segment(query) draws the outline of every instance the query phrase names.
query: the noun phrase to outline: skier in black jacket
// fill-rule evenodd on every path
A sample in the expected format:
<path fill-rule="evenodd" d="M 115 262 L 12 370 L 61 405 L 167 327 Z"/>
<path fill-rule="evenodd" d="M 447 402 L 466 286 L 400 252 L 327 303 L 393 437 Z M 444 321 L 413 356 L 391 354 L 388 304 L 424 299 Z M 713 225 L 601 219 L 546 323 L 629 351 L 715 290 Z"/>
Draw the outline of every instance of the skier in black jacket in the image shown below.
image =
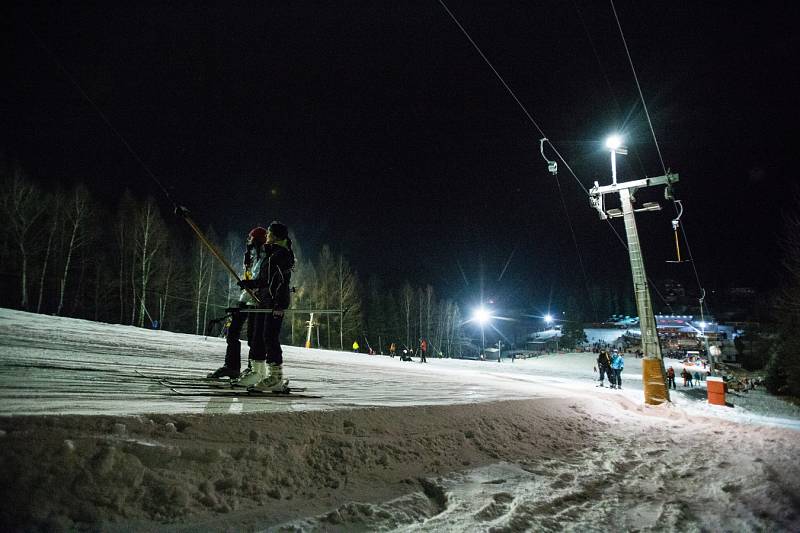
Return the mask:
<path fill-rule="evenodd" d="M 598 386 L 603 387 L 604 378 L 607 374 L 609 382 L 613 387 L 614 381 L 612 378 L 611 359 L 609 355 L 607 350 L 603 349 L 599 353 L 597 360 L 597 365 L 599 373 L 599 382 Z"/>
<path fill-rule="evenodd" d="M 252 338 L 264 341 L 252 343 L 250 354 L 252 361 L 252 372 L 244 376 L 238 381 L 237 385 L 263 391 L 280 392 L 286 390 L 286 383 L 283 378 L 282 366 L 283 360 L 279 337 L 285 310 L 290 304 L 290 280 L 295 258 L 291 248 L 292 244 L 287 227 L 278 221 L 273 221 L 267 229 L 265 249 L 265 257 L 255 278 L 251 280 L 243 280 L 238 283 L 240 287 L 254 290 L 260 301 L 259 307 L 268 311 L 260 313 L 255 313 L 250 322 L 253 327 Z"/>

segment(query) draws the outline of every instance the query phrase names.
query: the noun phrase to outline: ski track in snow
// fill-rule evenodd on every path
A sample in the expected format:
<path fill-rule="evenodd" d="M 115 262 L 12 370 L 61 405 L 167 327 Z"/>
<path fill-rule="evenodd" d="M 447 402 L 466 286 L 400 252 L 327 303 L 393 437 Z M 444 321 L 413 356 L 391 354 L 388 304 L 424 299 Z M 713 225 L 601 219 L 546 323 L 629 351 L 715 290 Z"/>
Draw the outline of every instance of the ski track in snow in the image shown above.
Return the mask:
<path fill-rule="evenodd" d="M 429 364 L 358 354 L 284 346 L 285 371 L 292 384 L 324 398 L 291 400 L 256 397 L 179 397 L 146 375 L 201 376 L 220 365 L 226 347 L 223 340 L 0 309 L 0 423 L 5 419 L 0 438 L 11 462 L 49 472 L 54 484 L 45 501 L 36 502 L 37 482 L 23 476 L 2 485 L 10 500 L 19 489 L 33 502 L 30 520 L 39 526 L 70 529 L 77 524 L 117 524 L 132 530 L 407 531 L 461 531 L 752 530 L 795 531 L 800 529 L 800 410 L 760 391 L 730 396 L 733 408 L 708 405 L 702 387 L 672 391 L 672 405 L 643 406 L 640 360 L 627 357 L 622 392 L 595 387 L 594 354 L 561 354 L 503 363 L 429 359 Z M 265 437 L 246 426 L 247 417 L 282 412 L 280 423 L 292 427 Z M 44 452 L 34 458 L 25 451 L 25 435 L 39 435 Z M 110 415 L 113 419 L 35 417 L 29 424 L 18 415 Z M 59 485 L 82 495 L 81 509 L 75 512 Z M 79 474 L 57 467 L 66 452 Z M 164 505 L 147 504 L 148 490 L 163 495 Z M 235 414 L 243 417 L 207 417 L 208 426 L 201 422 L 203 414 Z M 244 449 L 261 457 L 262 465 L 254 466 Z M 488 403 L 529 398 L 535 402 Z M 254 479 L 236 473 L 244 465 Z M 108 476 L 117 469 L 124 474 L 116 481 Z M 110 505 L 102 494 L 118 494 Z M 130 490 L 132 475 L 140 485 Z M 187 441 L 183 432 L 198 431 Z M 679 371 L 679 361 L 666 361 Z"/>

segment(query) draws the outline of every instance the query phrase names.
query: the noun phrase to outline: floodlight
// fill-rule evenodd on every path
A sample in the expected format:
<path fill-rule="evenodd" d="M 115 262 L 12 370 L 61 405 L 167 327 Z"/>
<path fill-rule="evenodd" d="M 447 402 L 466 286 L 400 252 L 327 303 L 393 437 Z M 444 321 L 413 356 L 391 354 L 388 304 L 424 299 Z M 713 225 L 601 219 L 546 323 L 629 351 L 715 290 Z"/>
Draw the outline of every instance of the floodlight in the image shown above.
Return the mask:
<path fill-rule="evenodd" d="M 489 312 L 485 307 L 481 307 L 474 310 L 473 314 L 473 318 L 478 324 L 483 325 L 489 322 L 490 316 Z"/>
<path fill-rule="evenodd" d="M 548 314 L 544 316 L 544 321 L 548 324 L 552 323 L 553 322 L 553 318 L 552 315 Z"/>
<path fill-rule="evenodd" d="M 606 143 L 606 147 L 615 152 L 622 144 L 622 140 L 620 136 L 616 135 L 612 135 L 607 138 Z"/>

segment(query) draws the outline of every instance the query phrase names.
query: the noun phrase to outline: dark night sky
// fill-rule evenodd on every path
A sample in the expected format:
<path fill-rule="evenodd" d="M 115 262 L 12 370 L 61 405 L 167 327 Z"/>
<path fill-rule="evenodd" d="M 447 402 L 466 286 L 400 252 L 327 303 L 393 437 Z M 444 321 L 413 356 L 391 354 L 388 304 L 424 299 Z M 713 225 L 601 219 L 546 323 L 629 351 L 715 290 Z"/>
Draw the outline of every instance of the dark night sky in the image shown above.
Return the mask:
<path fill-rule="evenodd" d="M 21 3 L 8 13 L 4 49 L 10 53 L 3 85 L 0 149 L 42 182 L 83 182 L 112 205 L 126 186 L 141 196 L 151 194 L 168 207 L 155 184 L 58 66 L 69 72 L 146 164 L 203 225 L 241 232 L 277 217 L 291 226 L 304 249 L 315 251 L 325 241 L 343 250 L 365 279 L 373 271 L 393 282 L 433 283 L 441 293 L 467 301 L 485 285 L 487 294 L 520 305 L 583 281 L 558 188 L 539 153 L 537 131 L 438 2 L 245 2 L 179 6 L 165 3 Z M 667 2 L 615 1 L 666 166 L 682 175 L 677 191 L 686 208 L 684 220 L 700 276 L 707 287 L 746 284 L 768 287 L 776 282 L 781 209 L 790 209 L 797 150 L 789 135 L 798 122 L 798 12 L 793 3 Z M 663 174 L 609 2 L 470 2 L 447 0 L 449 6 L 586 186 L 611 181 L 604 136 L 618 129 L 624 132 L 631 153 L 620 160 L 620 180 Z M 605 222 L 600 222 L 575 180 L 560 163 L 560 185 L 591 285 L 629 278 L 628 256 Z M 670 220 L 674 212 L 669 209 L 637 217 L 650 277 L 674 276 L 689 282 L 688 270 L 664 262 L 674 258 Z M 640 195 L 640 201 L 662 198 L 660 190 Z"/>

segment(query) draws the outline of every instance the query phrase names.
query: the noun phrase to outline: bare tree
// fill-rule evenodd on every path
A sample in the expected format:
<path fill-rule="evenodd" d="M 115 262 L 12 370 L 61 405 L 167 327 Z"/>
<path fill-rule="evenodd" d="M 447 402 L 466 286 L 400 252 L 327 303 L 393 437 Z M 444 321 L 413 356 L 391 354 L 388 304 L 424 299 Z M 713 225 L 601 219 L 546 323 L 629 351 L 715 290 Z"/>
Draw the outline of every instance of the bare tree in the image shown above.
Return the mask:
<path fill-rule="evenodd" d="M 411 316 L 414 298 L 414 291 L 410 283 L 406 282 L 401 290 L 401 294 L 400 297 L 402 309 L 405 318 L 406 328 L 406 348 L 412 348 L 411 339 Z"/>
<path fill-rule="evenodd" d="M 334 290 L 336 282 L 336 269 L 333 256 L 328 245 L 323 245 L 319 255 L 317 270 L 317 279 L 316 298 L 317 306 L 322 309 L 326 309 L 331 305 L 334 300 Z M 331 331 L 330 314 L 326 312 L 325 317 L 326 322 L 327 342 L 326 347 L 331 348 Z M 342 327 L 340 323 L 340 331 Z"/>
<path fill-rule="evenodd" d="M 39 187 L 24 177 L 20 169 L 15 168 L 5 178 L 0 188 L 0 211 L 5 221 L 4 225 L 11 241 L 18 251 L 21 264 L 21 297 L 20 304 L 23 309 L 27 309 L 29 305 L 28 294 L 28 264 L 30 256 L 38 246 L 40 229 L 38 222 L 46 208 L 46 203 L 42 201 L 42 193 Z"/>
<path fill-rule="evenodd" d="M 69 235 L 63 272 L 60 280 L 59 301 L 55 315 L 60 315 L 63 309 L 67 280 L 73 255 L 77 250 L 86 244 L 88 234 L 85 223 L 91 212 L 89 193 L 83 185 L 79 185 L 74 190 L 65 206 L 64 213 L 65 226 Z"/>
<path fill-rule="evenodd" d="M 241 239 L 233 232 L 228 232 L 225 242 L 225 252 L 230 263 L 235 268 L 240 265 L 243 254 Z M 240 291 L 233 276 L 226 276 L 226 305 L 229 307 L 236 305 Z"/>
<path fill-rule="evenodd" d="M 129 235 L 134 224 L 134 214 L 137 210 L 136 203 L 129 191 L 125 190 L 117 210 L 117 216 L 114 227 L 114 235 L 117 255 L 117 266 L 118 274 L 117 281 L 119 313 L 118 323 L 125 323 L 125 310 L 127 306 L 126 296 L 129 279 L 132 279 L 131 274 L 134 254 L 133 247 L 129 243 Z M 131 317 L 131 324 L 135 320 Z"/>
<path fill-rule="evenodd" d="M 338 308 L 346 311 L 345 319 L 340 327 L 340 349 L 344 349 L 343 337 L 345 328 L 353 337 L 358 337 L 363 331 L 362 322 L 361 297 L 357 275 L 350 267 L 346 259 L 340 254 L 337 260 L 336 277 L 337 287 L 337 300 Z"/>
<path fill-rule="evenodd" d="M 166 228 L 153 198 L 148 198 L 136 217 L 136 224 L 134 238 L 134 245 L 136 253 L 136 269 L 138 280 L 138 289 L 137 299 L 139 303 L 139 326 L 144 327 L 145 316 L 150 316 L 147 310 L 147 293 L 157 264 L 156 259 L 161 252 L 166 240 L 165 236 Z"/>
<path fill-rule="evenodd" d="M 201 304 L 203 293 L 207 283 L 210 283 L 211 271 L 211 263 L 213 260 L 211 254 L 203 244 L 197 241 L 195 247 L 193 294 L 195 305 L 195 334 L 201 334 Z"/>
<path fill-rule="evenodd" d="M 61 222 L 61 196 L 60 192 L 56 192 L 49 196 L 49 207 L 50 216 L 52 220 L 51 229 L 48 234 L 46 249 L 39 282 L 39 294 L 36 308 L 36 312 L 40 314 L 43 298 L 45 281 L 50 258 L 53 247 L 53 238 L 60 226 Z"/>
<path fill-rule="evenodd" d="M 426 327 L 424 336 L 430 340 L 431 330 L 431 322 L 432 308 L 434 296 L 434 290 L 431 285 L 427 285 L 425 290 L 426 304 Z"/>
<path fill-rule="evenodd" d="M 208 312 L 214 286 L 215 268 L 216 263 L 212 255 L 212 257 L 209 263 L 208 276 L 208 282 L 205 291 L 205 298 L 202 325 L 203 323 L 203 335 L 206 335 L 206 330 L 208 323 Z M 209 241 L 213 243 L 217 241 L 217 237 L 212 227 L 208 232 L 207 236 Z"/>

